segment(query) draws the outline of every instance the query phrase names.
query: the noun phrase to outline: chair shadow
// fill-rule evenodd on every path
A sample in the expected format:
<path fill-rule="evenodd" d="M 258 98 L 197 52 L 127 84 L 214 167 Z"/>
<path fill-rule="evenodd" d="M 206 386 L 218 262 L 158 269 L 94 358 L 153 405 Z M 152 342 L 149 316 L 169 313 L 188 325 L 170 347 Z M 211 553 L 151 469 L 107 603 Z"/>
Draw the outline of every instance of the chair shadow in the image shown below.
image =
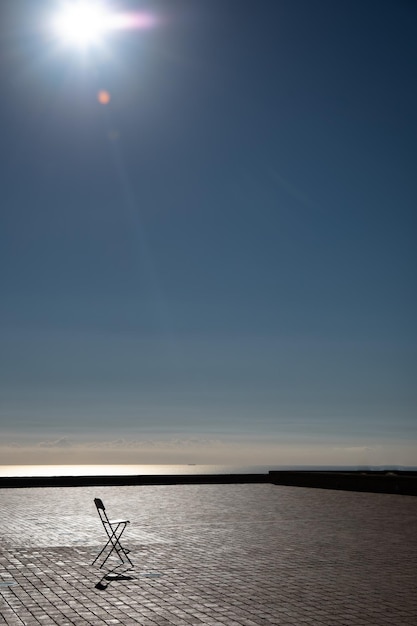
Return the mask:
<path fill-rule="evenodd" d="M 96 589 L 101 590 L 106 590 L 112 582 L 126 581 L 135 579 L 137 577 L 129 575 L 125 572 L 115 572 L 121 566 L 117 566 L 109 572 L 105 573 L 95 586 Z"/>

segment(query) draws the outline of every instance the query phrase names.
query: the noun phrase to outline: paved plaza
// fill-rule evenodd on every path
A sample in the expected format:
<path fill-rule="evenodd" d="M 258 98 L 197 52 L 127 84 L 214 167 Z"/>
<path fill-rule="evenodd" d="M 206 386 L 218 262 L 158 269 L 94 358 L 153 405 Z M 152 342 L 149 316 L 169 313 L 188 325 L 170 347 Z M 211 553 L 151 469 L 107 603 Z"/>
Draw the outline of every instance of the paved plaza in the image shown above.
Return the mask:
<path fill-rule="evenodd" d="M 349 492 L 261 484 L 195 485 L 10 489 L 0 489 L 0 623 L 10 626 L 33 625 L 91 625 L 112 624 L 153 626 L 158 625 L 210 626 L 323 625 L 415 626 L 417 622 L 417 497 Z M 102 497 L 110 515 L 127 517 L 132 522 L 125 532 L 123 544 L 130 549 L 134 570 L 119 569 L 116 581 L 103 578 L 106 572 L 91 564 L 106 540 L 92 499 Z"/>

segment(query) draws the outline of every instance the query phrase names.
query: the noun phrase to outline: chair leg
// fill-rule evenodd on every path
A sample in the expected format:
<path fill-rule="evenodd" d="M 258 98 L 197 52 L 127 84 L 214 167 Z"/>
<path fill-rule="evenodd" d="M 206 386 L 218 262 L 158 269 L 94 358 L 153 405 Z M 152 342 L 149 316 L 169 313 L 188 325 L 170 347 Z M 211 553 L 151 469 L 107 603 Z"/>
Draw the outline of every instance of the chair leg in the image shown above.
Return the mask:
<path fill-rule="evenodd" d="M 92 564 L 93 565 L 97 562 L 103 553 L 104 553 L 108 547 L 109 551 L 106 557 L 100 566 L 100 570 L 103 567 L 114 551 L 124 565 L 125 562 L 124 557 L 129 563 L 133 568 L 133 564 L 128 555 L 129 550 L 125 549 L 120 543 L 120 539 L 127 525 L 123 525 L 123 526 L 119 532 L 119 525 L 115 528 L 110 527 L 110 528 L 106 530 L 108 537 L 108 541 L 94 560 Z"/>

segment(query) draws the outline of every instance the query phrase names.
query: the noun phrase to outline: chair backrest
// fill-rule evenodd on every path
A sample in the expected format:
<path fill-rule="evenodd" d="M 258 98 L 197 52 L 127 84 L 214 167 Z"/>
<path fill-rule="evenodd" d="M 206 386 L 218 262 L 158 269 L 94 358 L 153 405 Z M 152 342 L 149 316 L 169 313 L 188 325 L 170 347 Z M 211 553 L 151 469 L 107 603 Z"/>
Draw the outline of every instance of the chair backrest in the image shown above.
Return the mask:
<path fill-rule="evenodd" d="M 94 500 L 100 519 L 104 526 L 107 524 L 110 525 L 110 522 L 106 512 L 105 507 L 102 500 L 99 498 L 95 498 Z"/>
<path fill-rule="evenodd" d="M 97 509 L 101 509 L 101 510 L 105 511 L 105 507 L 101 499 L 99 498 L 95 498 L 94 501 L 95 504 Z"/>

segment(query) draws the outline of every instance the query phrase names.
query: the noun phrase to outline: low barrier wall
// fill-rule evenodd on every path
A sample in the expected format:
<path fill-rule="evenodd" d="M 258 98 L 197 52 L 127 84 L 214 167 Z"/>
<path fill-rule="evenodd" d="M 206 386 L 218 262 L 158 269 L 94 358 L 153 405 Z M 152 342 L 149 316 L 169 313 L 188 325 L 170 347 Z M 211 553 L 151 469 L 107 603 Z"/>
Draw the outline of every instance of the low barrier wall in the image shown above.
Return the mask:
<path fill-rule="evenodd" d="M 273 484 L 280 485 L 320 488 L 342 490 L 381 493 L 386 493 L 406 495 L 417 495 L 417 473 L 409 472 L 348 472 L 336 471 L 330 472 L 310 471 L 269 471 L 270 480 Z"/>
<path fill-rule="evenodd" d="M 188 484 L 203 484 L 258 483 L 270 483 L 270 478 L 268 474 L 192 474 L 188 475 L 145 475 L 89 476 L 63 476 L 41 477 L 0 477 L 0 488 L 56 487 L 97 486 L 155 485 Z"/>

